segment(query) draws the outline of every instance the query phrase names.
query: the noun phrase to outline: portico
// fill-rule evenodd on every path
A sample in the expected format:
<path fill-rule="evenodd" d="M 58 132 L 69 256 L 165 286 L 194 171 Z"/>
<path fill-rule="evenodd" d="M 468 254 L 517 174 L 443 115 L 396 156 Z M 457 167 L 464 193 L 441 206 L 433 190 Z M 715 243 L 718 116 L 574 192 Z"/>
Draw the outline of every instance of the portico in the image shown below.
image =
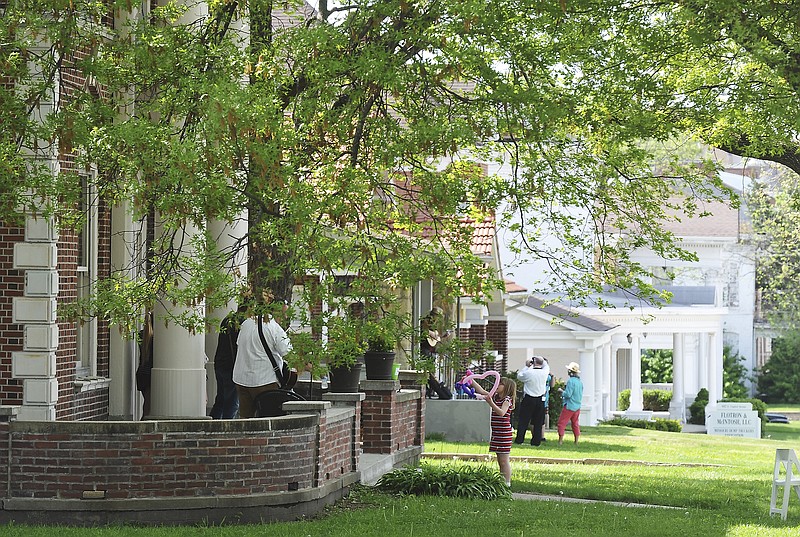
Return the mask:
<path fill-rule="evenodd" d="M 722 397 L 722 319 L 728 310 L 712 306 L 687 306 L 641 307 L 633 310 L 620 308 L 605 310 L 586 308 L 568 309 L 560 305 L 547 305 L 538 298 L 530 297 L 523 303 L 509 299 L 506 304 L 509 318 L 509 370 L 519 369 L 527 356 L 536 353 L 548 357 L 554 377 L 566 378 L 566 364 L 575 360 L 581 365 L 581 378 L 584 384 L 584 396 L 581 414 L 581 424 L 594 425 L 600 420 L 609 418 L 616 409 L 619 391 L 631 389 L 630 412 L 642 412 L 641 353 L 643 349 L 671 349 L 673 353 L 673 395 L 669 417 L 685 422 L 687 417 L 686 409 L 700 388 L 708 389 L 710 402 L 715 402 Z"/>

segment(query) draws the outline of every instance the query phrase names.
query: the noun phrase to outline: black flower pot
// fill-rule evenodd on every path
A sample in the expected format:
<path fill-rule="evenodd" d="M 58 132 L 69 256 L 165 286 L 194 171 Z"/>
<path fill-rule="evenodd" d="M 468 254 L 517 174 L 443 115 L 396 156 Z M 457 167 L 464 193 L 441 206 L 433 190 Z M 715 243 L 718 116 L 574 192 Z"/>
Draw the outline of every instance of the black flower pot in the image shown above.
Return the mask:
<path fill-rule="evenodd" d="M 330 375 L 329 392 L 336 393 L 357 393 L 359 390 L 359 384 L 362 365 L 360 362 L 351 365 L 331 367 L 329 371 Z"/>
<path fill-rule="evenodd" d="M 367 351 L 364 355 L 364 362 L 366 369 L 366 380 L 392 380 L 393 367 L 395 356 L 395 351 L 384 352 L 378 351 Z"/>

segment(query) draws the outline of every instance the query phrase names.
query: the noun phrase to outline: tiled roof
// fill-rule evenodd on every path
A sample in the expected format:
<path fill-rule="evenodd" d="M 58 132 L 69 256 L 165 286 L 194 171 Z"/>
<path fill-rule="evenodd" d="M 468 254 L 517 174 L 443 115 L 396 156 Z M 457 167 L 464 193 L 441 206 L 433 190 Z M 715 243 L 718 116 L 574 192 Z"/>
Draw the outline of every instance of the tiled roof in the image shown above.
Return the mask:
<path fill-rule="evenodd" d="M 494 239 L 496 232 L 495 219 L 493 214 L 486 217 L 481 221 L 477 221 L 472 219 L 465 219 L 461 221 L 463 225 L 472 227 L 472 246 L 471 244 L 472 253 L 479 256 L 491 256 L 493 252 Z"/>
<path fill-rule="evenodd" d="M 523 287 L 515 282 L 511 280 L 505 279 L 504 281 L 506 293 L 519 293 L 526 292 L 527 288 Z"/>

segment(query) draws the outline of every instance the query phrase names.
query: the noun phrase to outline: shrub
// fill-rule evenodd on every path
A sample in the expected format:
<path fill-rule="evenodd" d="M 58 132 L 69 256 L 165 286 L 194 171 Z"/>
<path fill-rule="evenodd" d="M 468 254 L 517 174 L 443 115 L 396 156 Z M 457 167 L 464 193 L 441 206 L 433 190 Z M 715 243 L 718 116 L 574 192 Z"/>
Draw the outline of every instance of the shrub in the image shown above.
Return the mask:
<path fill-rule="evenodd" d="M 566 382 L 559 378 L 553 377 L 553 384 L 550 390 L 550 393 L 548 405 L 548 412 L 550 420 L 550 427 L 554 428 L 558 421 L 563 405 L 563 400 L 562 393 L 558 392 L 559 388 L 563 390 L 566 386 Z"/>
<path fill-rule="evenodd" d="M 508 498 L 512 497 L 509 489 L 505 484 L 504 479 L 497 470 L 487 466 L 451 465 L 442 466 L 423 463 L 417 467 L 409 466 L 386 473 L 376 483 L 377 488 L 385 492 L 402 495 L 422 495 L 447 496 L 484 499 L 488 500 Z"/>
<path fill-rule="evenodd" d="M 670 432 L 681 432 L 682 427 L 679 421 L 670 419 L 663 419 L 657 418 L 654 420 L 640 420 L 621 417 L 616 418 L 599 422 L 600 425 L 613 425 L 629 427 Z"/>
<path fill-rule="evenodd" d="M 689 408 L 691 416 L 688 421 L 693 424 L 704 425 L 705 423 L 705 408 L 708 403 L 709 394 L 707 389 L 703 388 L 698 391 L 698 392 L 694 401 Z"/>
<path fill-rule="evenodd" d="M 673 381 L 673 351 L 670 349 L 646 349 L 641 354 L 641 363 L 642 381 L 648 383 L 665 383 Z"/>
<path fill-rule="evenodd" d="M 630 389 L 626 389 L 619 392 L 618 397 L 618 403 L 617 408 L 620 410 L 627 410 L 630 406 Z"/>
<path fill-rule="evenodd" d="M 748 389 L 743 383 L 747 373 L 747 369 L 743 363 L 744 358 L 739 356 L 738 353 L 732 353 L 730 346 L 725 346 L 723 350 L 723 397 L 730 398 L 743 398 L 748 396 Z"/>
<path fill-rule="evenodd" d="M 667 390 L 657 390 L 647 389 L 643 391 L 643 409 L 653 411 L 668 411 L 672 396 L 672 392 Z M 627 389 L 620 392 L 618 398 L 618 410 L 627 410 L 630 406 L 630 390 Z"/>

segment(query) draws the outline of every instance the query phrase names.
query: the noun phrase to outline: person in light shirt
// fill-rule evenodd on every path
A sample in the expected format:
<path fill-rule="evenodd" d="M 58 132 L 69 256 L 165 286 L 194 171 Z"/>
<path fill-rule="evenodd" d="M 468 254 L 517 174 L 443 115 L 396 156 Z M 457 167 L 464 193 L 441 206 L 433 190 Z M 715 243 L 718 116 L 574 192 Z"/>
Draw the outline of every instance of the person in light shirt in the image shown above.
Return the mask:
<path fill-rule="evenodd" d="M 517 373 L 517 380 L 523 383 L 523 389 L 524 395 L 519 407 L 519 415 L 517 431 L 514 443 L 519 444 L 524 443 L 525 435 L 530 425 L 532 429 L 531 446 L 539 446 L 541 442 L 546 410 L 544 401 L 547 387 L 547 379 L 550 372 L 549 364 L 542 356 L 535 356 Z"/>
<path fill-rule="evenodd" d="M 283 366 L 283 359 L 292 348 L 288 335 L 272 316 L 257 317 L 251 316 L 242 322 L 237 340 L 237 352 L 233 372 L 233 380 L 236 385 L 239 398 L 239 417 L 244 418 L 250 418 L 255 416 L 255 398 L 262 392 L 278 389 L 280 385 L 280 381 L 259 336 L 257 320 L 261 319 L 264 337 L 275 359 L 279 372 Z"/>
<path fill-rule="evenodd" d="M 567 423 L 570 422 L 574 438 L 574 443 L 577 444 L 581 433 L 579 422 L 581 405 L 583 394 L 583 385 L 580 379 L 580 370 L 579 365 L 575 362 L 571 362 L 567 367 L 569 378 L 564 389 L 559 389 L 562 391 L 563 407 L 557 424 L 559 440 L 557 444 L 562 445 Z"/>

